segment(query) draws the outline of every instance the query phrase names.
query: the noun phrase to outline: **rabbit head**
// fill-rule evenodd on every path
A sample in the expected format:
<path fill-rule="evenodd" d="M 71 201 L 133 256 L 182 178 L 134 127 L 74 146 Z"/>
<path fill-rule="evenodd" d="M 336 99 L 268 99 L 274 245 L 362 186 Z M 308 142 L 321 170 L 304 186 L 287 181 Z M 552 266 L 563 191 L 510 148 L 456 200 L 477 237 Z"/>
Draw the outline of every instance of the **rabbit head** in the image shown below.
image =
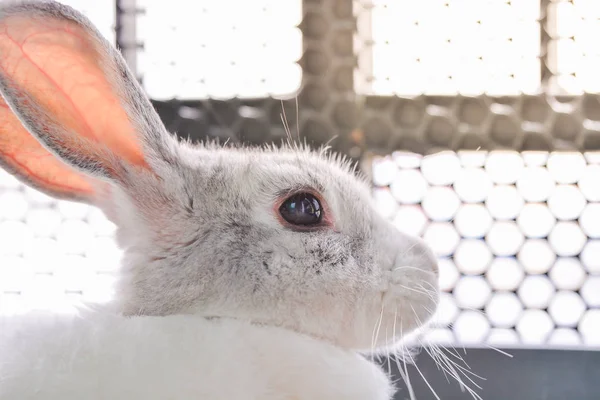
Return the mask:
<path fill-rule="evenodd" d="M 0 164 L 22 181 L 54 197 L 89 203 L 101 208 L 118 227 L 117 240 L 125 252 L 115 300 L 120 312 L 130 315 L 166 315 L 185 313 L 206 317 L 230 318 L 283 327 L 349 348 L 366 349 L 387 344 L 428 321 L 437 304 L 437 267 L 434 255 L 420 239 L 403 235 L 377 213 L 371 202 L 370 187 L 352 172 L 348 162 L 323 150 L 315 152 L 297 145 L 283 148 L 238 148 L 180 142 L 168 132 L 117 50 L 110 46 L 83 15 L 56 2 L 29 2 L 3 6 L 0 10 L 0 91 L 4 101 L 0 103 Z"/>

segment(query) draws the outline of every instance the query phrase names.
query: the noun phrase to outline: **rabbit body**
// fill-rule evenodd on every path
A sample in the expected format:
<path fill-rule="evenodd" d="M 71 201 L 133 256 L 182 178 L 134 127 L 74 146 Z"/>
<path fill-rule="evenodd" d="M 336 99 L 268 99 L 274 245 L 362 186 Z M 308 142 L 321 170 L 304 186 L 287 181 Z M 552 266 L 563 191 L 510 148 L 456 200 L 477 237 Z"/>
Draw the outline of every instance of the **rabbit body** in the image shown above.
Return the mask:
<path fill-rule="evenodd" d="M 422 240 L 402 233 L 375 209 L 370 188 L 342 157 L 292 144 L 259 149 L 183 142 L 169 133 L 122 56 L 83 15 L 55 1 L 0 2 L 0 166 L 25 183 L 53 197 L 83 202 L 99 207 L 118 227 L 116 240 L 124 252 L 111 310 L 85 310 L 78 316 L 39 314 L 0 317 L 0 400 L 57 399 L 230 399 L 293 400 L 316 399 L 390 399 L 392 388 L 387 376 L 374 364 L 361 357 L 359 352 L 390 346 L 426 323 L 435 311 L 438 299 L 436 256 Z"/>
<path fill-rule="evenodd" d="M 381 369 L 361 356 L 313 338 L 276 327 L 262 326 L 232 319 L 208 319 L 191 315 L 121 317 L 115 314 L 96 311 L 73 315 L 38 313 L 0 318 L 0 400 L 46 400 L 215 399 L 306 400 L 333 399 L 388 400 L 392 392 L 388 379 Z"/>

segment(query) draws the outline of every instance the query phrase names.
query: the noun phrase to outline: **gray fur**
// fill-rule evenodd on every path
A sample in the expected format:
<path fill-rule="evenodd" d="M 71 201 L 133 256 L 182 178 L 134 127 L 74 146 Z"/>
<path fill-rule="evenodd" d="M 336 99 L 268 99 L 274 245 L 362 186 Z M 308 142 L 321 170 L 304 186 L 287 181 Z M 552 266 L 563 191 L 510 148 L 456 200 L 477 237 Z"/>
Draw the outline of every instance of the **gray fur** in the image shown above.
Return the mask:
<path fill-rule="evenodd" d="M 108 177 L 112 181 L 110 193 L 92 200 L 118 225 L 117 239 L 125 254 L 117 295 L 119 310 L 128 315 L 163 315 L 190 313 L 206 317 L 229 317 L 288 328 L 347 347 L 370 348 L 374 329 L 379 324 L 385 332 L 399 336 L 423 324 L 431 315 L 437 303 L 437 270 L 435 256 L 421 240 L 403 235 L 380 216 L 372 206 L 369 186 L 353 174 L 348 163 L 324 150 L 316 152 L 300 146 L 261 149 L 222 147 L 212 144 L 178 143 L 166 130 L 117 51 L 110 47 L 83 16 L 69 8 L 53 2 L 29 3 L 2 8 L 2 19 L 18 13 L 44 18 L 65 18 L 84 26 L 98 42 L 107 75 L 119 91 L 123 106 L 138 130 L 151 171 L 136 169 L 106 155 L 106 149 L 92 150 L 92 160 L 64 145 L 63 136 L 72 134 L 56 126 L 45 132 L 40 132 L 38 118 L 51 123 L 53 119 L 18 101 L 24 93 L 2 77 L 0 91 L 28 130 L 65 162 L 91 175 Z M 309 188 L 319 192 L 329 206 L 335 226 L 311 232 L 299 232 L 288 229 L 277 220 L 273 206 L 280 195 L 296 188 Z M 117 179 L 101 167 L 108 162 L 121 168 Z M 378 346 L 391 338 L 376 338 Z M 27 176 L 16 174 L 26 181 Z"/>

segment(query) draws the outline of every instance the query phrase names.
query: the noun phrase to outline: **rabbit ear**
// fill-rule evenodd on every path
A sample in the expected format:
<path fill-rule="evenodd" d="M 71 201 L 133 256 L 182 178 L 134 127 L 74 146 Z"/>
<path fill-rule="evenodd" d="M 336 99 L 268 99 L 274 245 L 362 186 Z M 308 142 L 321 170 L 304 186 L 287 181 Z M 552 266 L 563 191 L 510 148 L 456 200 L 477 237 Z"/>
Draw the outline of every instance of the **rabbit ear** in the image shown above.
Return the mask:
<path fill-rule="evenodd" d="M 151 169 L 152 160 L 165 157 L 168 136 L 163 124 L 119 53 L 99 33 L 84 16 L 70 8 L 52 1 L 23 3 L 0 7 L 0 92 L 4 100 L 0 102 L 0 164 L 25 182 L 55 197 L 91 202 L 105 180 L 120 180 L 125 167 Z"/>

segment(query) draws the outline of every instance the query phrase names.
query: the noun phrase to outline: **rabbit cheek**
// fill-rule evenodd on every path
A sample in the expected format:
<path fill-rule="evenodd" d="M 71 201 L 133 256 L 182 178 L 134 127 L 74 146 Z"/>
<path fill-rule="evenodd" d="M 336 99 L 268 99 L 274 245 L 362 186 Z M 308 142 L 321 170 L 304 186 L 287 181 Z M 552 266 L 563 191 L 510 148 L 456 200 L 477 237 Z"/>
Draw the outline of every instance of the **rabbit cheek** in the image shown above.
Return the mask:
<path fill-rule="evenodd" d="M 386 273 L 387 288 L 383 292 L 381 303 L 379 310 L 383 328 L 384 337 L 375 340 L 379 346 L 383 344 L 380 340 L 399 339 L 418 328 L 426 326 L 430 318 L 436 309 L 438 300 L 437 283 L 437 277 L 431 272 L 417 269 L 401 268 L 411 266 L 401 266 Z M 384 339 L 387 333 L 388 339 Z"/>
<path fill-rule="evenodd" d="M 362 309 L 364 313 L 359 315 L 361 331 L 357 332 L 359 344 L 371 350 L 376 348 L 388 346 L 403 338 L 406 334 L 426 325 L 437 307 L 438 297 L 437 259 L 427 245 L 420 239 L 403 234 L 388 222 L 375 218 L 373 222 L 372 241 L 374 249 L 374 262 L 378 279 L 378 287 L 366 296 Z"/>

